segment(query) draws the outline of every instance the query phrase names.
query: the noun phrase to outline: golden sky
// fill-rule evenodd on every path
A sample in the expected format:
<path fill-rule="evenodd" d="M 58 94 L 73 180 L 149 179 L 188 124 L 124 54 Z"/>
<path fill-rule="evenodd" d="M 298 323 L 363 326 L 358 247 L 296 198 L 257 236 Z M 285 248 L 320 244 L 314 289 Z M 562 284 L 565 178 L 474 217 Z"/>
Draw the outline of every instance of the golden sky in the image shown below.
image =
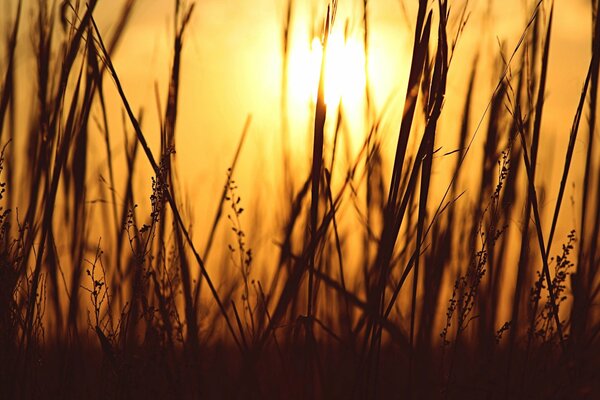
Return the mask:
<path fill-rule="evenodd" d="M 237 175 L 241 190 L 250 206 L 264 198 L 280 194 L 278 170 L 281 158 L 281 116 L 280 107 L 282 30 L 287 0 L 202 0 L 197 3 L 190 27 L 184 39 L 181 92 L 177 139 L 177 159 L 182 186 L 188 198 L 193 199 L 194 216 L 201 222 L 211 218 L 240 134 L 247 116 L 252 114 L 252 123 Z M 472 127 L 481 119 L 498 79 L 500 43 L 505 54 L 510 55 L 529 19 L 524 0 L 470 1 L 471 16 L 458 45 L 449 76 L 447 100 L 441 122 L 445 135 L 439 137 L 439 146 L 450 152 L 456 145 L 455 135 L 474 54 L 481 51 L 477 96 L 474 104 Z M 541 179 L 548 179 L 561 168 L 564 148 L 587 67 L 590 50 L 591 15 L 589 2 L 582 0 L 557 0 L 543 133 L 551 144 L 540 158 Z M 171 59 L 173 6 L 169 0 L 140 0 L 114 61 L 125 90 L 134 109 L 146 109 L 144 129 L 154 149 L 158 150 L 158 120 L 154 92 L 156 81 L 164 104 Z M 369 2 L 369 75 L 377 112 L 381 112 L 385 102 L 390 98 L 390 108 L 384 122 L 384 141 L 389 155 L 394 151 L 406 82 L 415 11 L 412 1 L 378 0 Z M 326 1 L 296 0 L 293 13 L 289 76 L 289 100 L 290 136 L 298 182 L 307 174 L 309 133 L 312 122 L 311 97 L 316 91 L 315 65 L 320 61 L 311 29 L 318 31 L 326 9 Z M 340 78 L 338 85 L 345 88 L 342 100 L 347 109 L 347 129 L 355 149 L 367 131 L 362 121 L 364 72 L 361 65 L 364 55 L 362 48 L 362 0 L 340 0 L 334 35 L 342 42 L 344 27 L 348 24 L 348 53 L 332 61 L 331 80 Z M 123 0 L 99 1 L 96 17 L 103 32 L 110 32 Z M 28 84 L 27 75 L 34 65 L 23 44 L 19 54 L 18 78 L 24 89 Z M 111 124 L 117 132 L 121 125 L 120 107 L 111 83 L 108 79 L 106 90 L 112 102 Z M 1 30 L 8 26 L 6 19 L 16 2 L 12 0 L 2 0 Z M 19 95 L 19 107 L 26 108 L 33 101 L 25 89 Z M 584 154 L 585 140 L 583 134 L 576 148 L 576 161 Z M 20 32 L 21 43 L 31 44 L 31 35 L 26 27 Z M 25 1 L 25 21 L 32 15 L 33 1 Z M 451 1 L 453 13 L 457 14 L 466 1 Z M 475 141 L 475 147 L 484 140 L 481 134 Z M 149 190 L 148 179 L 139 183 Z M 117 138 L 113 143 L 116 148 L 123 145 Z M 436 168 L 442 170 L 446 161 L 442 160 Z M 24 129 L 28 121 L 20 121 L 20 129 Z M 197 235 L 202 238 L 203 230 L 199 229 Z M 471 161 L 478 163 L 476 153 Z M 577 178 L 577 168 L 571 178 Z"/>

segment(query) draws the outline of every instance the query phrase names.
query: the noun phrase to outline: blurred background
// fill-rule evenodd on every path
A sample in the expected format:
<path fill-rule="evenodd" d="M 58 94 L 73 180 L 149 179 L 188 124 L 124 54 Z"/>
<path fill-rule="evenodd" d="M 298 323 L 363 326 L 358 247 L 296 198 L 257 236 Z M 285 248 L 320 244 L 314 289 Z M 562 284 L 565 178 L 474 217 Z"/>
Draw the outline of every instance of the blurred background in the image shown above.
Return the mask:
<path fill-rule="evenodd" d="M 267 273 L 286 218 L 282 205 L 289 201 L 289 192 L 284 183 L 284 163 L 288 162 L 291 189 L 298 190 L 310 170 L 314 110 L 322 52 L 320 41 L 327 1 L 256 0 L 252 1 L 204 0 L 196 3 L 188 30 L 184 36 L 175 159 L 183 208 L 200 249 L 206 242 L 224 183 L 245 125 L 249 121 L 247 135 L 234 176 L 246 211 L 243 219 L 259 272 Z M 340 0 L 327 57 L 325 96 L 328 108 L 325 149 L 332 150 L 337 111 L 342 108 L 340 155 L 342 170 L 352 164 L 375 118 L 381 121 L 380 132 L 385 182 L 390 179 L 407 82 L 417 5 L 407 0 L 381 0 L 368 2 L 367 17 L 368 30 L 366 51 L 363 1 Z M 487 123 L 487 109 L 502 73 L 513 74 L 509 61 L 532 15 L 532 3 L 523 0 L 475 1 L 456 0 L 451 3 L 450 32 L 457 31 L 463 9 L 468 18 L 456 44 L 448 78 L 448 88 L 435 147 L 440 149 L 434 165 L 431 204 L 438 204 L 449 183 L 457 154 L 458 136 L 468 81 L 474 66 L 477 70 L 469 133 L 475 139 L 465 162 L 467 171 L 479 171 L 485 135 L 478 132 Z M 542 124 L 543 148 L 538 159 L 537 185 L 544 188 L 540 200 L 542 212 L 553 210 L 566 144 L 591 53 L 591 3 L 583 0 L 556 1 L 544 117 Z M 133 110 L 143 110 L 143 130 L 156 157 L 159 153 L 161 112 L 166 100 L 173 50 L 174 28 L 174 8 L 170 1 L 144 0 L 136 2 L 123 37 L 112 59 Z M 16 116 L 15 130 L 12 134 L 15 148 L 24 151 L 26 133 L 31 125 L 28 110 L 36 108 L 35 79 L 29 79 L 37 64 L 33 56 L 34 0 L 23 1 L 24 25 L 20 31 L 16 59 Z M 92 124 L 90 153 L 87 177 L 90 221 L 90 244 L 106 234 L 102 217 L 106 213 L 108 188 L 105 153 L 93 149 L 103 143 L 103 133 Z M 121 187 L 126 175 L 117 173 L 125 164 L 122 104 L 110 79 L 104 80 L 110 130 L 117 133 L 112 141 L 116 170 L 116 188 Z M 567 196 L 573 200 L 565 205 L 557 235 L 562 238 L 578 224 L 572 214 L 581 206 L 577 199 L 585 157 L 586 140 L 582 134 L 576 143 Z M 126 0 L 100 1 L 94 14 L 101 32 L 107 36 L 115 29 L 116 17 Z M 136 163 L 135 185 L 136 201 L 142 209 L 148 210 L 152 171 L 144 158 Z M 460 205 L 468 209 L 479 193 L 468 186 L 479 178 L 479 172 L 462 175 L 459 188 L 466 191 Z M 16 1 L 2 0 L 0 28 L 9 31 L 16 8 Z M 349 202 L 340 211 L 341 224 L 347 228 L 361 222 Z M 220 224 L 218 236 L 225 243 L 233 241 L 228 223 Z M 17 163 L 15 177 L 17 183 L 29 166 Z M 100 119 L 100 106 L 95 103 L 92 118 Z M 549 11 L 543 5 L 539 10 L 545 21 Z M 511 229 L 518 229 L 524 223 L 516 218 Z M 125 195 L 115 188 L 117 202 Z M 408 148 L 416 149 L 414 134 Z M 135 141 L 131 128 L 125 135 Z M 219 263 L 207 262 L 210 271 Z M 367 82 L 370 101 L 366 102 Z"/>

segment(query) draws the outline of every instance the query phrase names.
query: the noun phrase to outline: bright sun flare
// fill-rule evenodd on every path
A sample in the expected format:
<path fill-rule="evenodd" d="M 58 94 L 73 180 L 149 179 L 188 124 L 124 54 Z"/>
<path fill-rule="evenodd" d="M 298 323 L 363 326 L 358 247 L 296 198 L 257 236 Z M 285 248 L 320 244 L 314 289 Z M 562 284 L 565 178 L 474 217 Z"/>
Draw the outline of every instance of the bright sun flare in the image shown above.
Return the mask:
<path fill-rule="evenodd" d="M 341 33 L 333 32 L 329 39 L 326 56 L 325 77 L 325 102 L 330 107 L 335 107 L 342 101 L 345 106 L 360 103 L 364 97 L 365 89 L 364 52 L 362 44 L 357 40 L 350 38 L 346 40 Z M 290 68 L 290 89 L 294 97 L 316 100 L 322 54 L 322 45 L 319 38 L 314 38 L 309 49 L 295 51 L 292 57 Z"/>

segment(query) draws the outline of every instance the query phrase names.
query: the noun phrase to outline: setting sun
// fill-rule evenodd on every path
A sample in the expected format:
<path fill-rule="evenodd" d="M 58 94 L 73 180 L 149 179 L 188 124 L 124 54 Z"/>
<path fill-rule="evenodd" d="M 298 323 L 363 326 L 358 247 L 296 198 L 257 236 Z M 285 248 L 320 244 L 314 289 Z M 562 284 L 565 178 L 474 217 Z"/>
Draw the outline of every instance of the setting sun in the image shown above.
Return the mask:
<path fill-rule="evenodd" d="M 330 37 L 327 45 L 325 75 L 325 101 L 328 106 L 337 106 L 341 100 L 345 103 L 358 103 L 363 97 L 365 90 L 364 50 L 362 45 L 353 39 L 345 39 L 340 32 L 336 32 Z M 320 39 L 316 38 L 312 41 L 311 52 L 312 55 L 311 60 L 316 64 L 317 78 L 322 55 L 322 45 Z M 312 85 L 315 87 L 314 96 L 316 92 L 316 85 Z"/>
<path fill-rule="evenodd" d="M 346 105 L 359 104 L 364 97 L 366 77 L 364 68 L 365 55 L 362 43 L 353 38 L 345 38 L 341 32 L 334 31 L 329 39 L 326 54 L 325 79 L 325 102 L 330 107 L 336 107 L 341 101 Z M 290 94 L 294 99 L 304 101 L 309 100 L 316 101 L 323 47 L 320 38 L 315 37 L 307 47 L 299 45 L 292 50 L 289 80 Z"/>

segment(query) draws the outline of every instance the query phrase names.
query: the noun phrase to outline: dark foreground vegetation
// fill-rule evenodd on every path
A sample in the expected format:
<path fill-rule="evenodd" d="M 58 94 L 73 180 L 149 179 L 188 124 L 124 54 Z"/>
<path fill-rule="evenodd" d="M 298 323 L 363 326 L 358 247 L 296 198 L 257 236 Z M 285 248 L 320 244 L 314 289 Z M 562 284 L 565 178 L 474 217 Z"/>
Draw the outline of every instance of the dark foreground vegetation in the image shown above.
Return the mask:
<path fill-rule="evenodd" d="M 322 71 L 316 103 L 311 170 L 290 172 L 282 165 L 287 202 L 281 207 L 287 221 L 275 235 L 279 246 L 266 278 L 259 279 L 242 223 L 243 205 L 235 181 L 236 153 L 213 221 L 193 229 L 209 231 L 209 242 L 200 246 L 191 234 L 189 211 L 178 188 L 174 164 L 181 61 L 186 29 L 195 9 L 176 0 L 170 81 L 158 133 L 144 131 L 141 114 L 130 103 L 111 60 L 137 1 L 125 1 L 113 30 L 104 36 L 93 19 L 98 0 L 53 2 L 35 1 L 34 21 L 26 27 L 24 6 L 17 0 L 6 34 L 0 66 L 0 141 L 3 145 L 0 207 L 0 399 L 27 398 L 600 398 L 600 320 L 596 306 L 599 300 L 600 166 L 596 117 L 600 55 L 598 1 L 593 0 L 591 52 L 579 103 L 572 105 L 573 124 L 567 148 L 557 150 L 556 161 L 563 166 L 557 191 L 542 205 L 537 160 L 548 139 L 541 128 L 552 35 L 553 1 L 528 4 L 530 19 L 517 46 L 500 59 L 496 86 L 484 116 L 472 116 L 476 66 L 466 84 L 461 128 L 451 178 L 441 189 L 443 201 L 432 200 L 432 178 L 439 151 L 436 144 L 456 42 L 467 25 L 468 4 L 443 0 L 418 2 L 410 71 L 393 164 L 384 162 L 381 147 L 381 116 L 373 115 L 368 84 L 366 114 L 371 127 L 355 160 L 343 166 L 336 154 L 340 123 L 332 144 L 326 144 L 325 119 L 344 119 L 343 111 L 327 114 Z M 32 45 L 35 58 L 33 107 L 26 115 L 16 109 L 18 47 Z M 582 182 L 577 183 L 575 226 L 566 238 L 555 234 L 560 226 L 574 223 L 564 215 L 576 141 L 587 142 Z M 104 152 L 102 221 L 90 216 L 89 176 L 99 172 L 89 159 L 90 152 Z M 221 262 L 235 265 L 239 279 L 219 285 L 204 266 L 211 252 L 220 252 L 223 246 Z M 351 228 L 361 233 L 362 243 L 348 245 L 339 210 L 351 208 L 364 222 Z M 484 152 L 480 168 L 468 184 L 472 200 L 464 201 L 463 161 L 476 150 Z M 133 190 L 137 166 L 143 163 L 152 166 L 151 197 Z M 294 2 L 288 2 L 282 32 L 284 78 L 289 54 L 289 28 Z M 215 237 L 219 224 L 229 224 L 235 237 L 228 247 Z M 23 148 L 14 147 L 15 121 L 28 121 Z M 324 48 L 336 14 L 335 1 L 329 8 L 323 26 Z M 369 1 L 363 0 L 365 49 L 368 53 Z M 123 113 L 123 131 L 110 130 L 108 119 Z M 120 105 L 106 103 L 107 91 L 119 93 Z M 160 148 L 150 149 L 146 138 L 160 134 Z M 119 134 L 125 144 L 117 160 L 113 150 Z M 485 136 L 483 149 L 471 148 L 474 136 Z M 89 234 L 98 223 L 103 225 L 103 238 Z M 360 264 L 357 276 L 349 276 L 347 264 Z M 31 40 L 16 40 L 27 27 Z M 14 179 L 18 166 L 26 166 L 19 180 Z"/>

